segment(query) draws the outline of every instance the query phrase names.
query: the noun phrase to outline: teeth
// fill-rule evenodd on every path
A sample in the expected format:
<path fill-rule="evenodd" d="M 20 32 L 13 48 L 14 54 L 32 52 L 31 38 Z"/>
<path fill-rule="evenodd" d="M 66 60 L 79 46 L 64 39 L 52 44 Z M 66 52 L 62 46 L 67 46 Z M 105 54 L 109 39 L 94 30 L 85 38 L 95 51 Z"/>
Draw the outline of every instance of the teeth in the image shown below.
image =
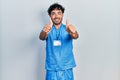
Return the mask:
<path fill-rule="evenodd" d="M 57 21 L 59 21 L 59 19 L 54 19 Z"/>

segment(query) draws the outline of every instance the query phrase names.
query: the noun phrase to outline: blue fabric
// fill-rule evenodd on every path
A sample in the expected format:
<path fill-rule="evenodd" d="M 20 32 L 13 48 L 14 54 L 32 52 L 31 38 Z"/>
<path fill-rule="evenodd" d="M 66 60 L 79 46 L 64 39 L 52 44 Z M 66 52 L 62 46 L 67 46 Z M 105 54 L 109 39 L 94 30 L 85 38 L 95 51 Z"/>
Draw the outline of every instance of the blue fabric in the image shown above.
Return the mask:
<path fill-rule="evenodd" d="M 72 69 L 67 69 L 69 70 L 56 71 L 51 70 L 47 70 L 46 75 L 46 80 L 74 80 L 73 73 Z"/>
<path fill-rule="evenodd" d="M 66 26 L 63 24 L 62 24 L 59 29 L 57 29 L 53 26 L 52 25 L 52 29 L 48 35 L 48 37 L 46 39 L 46 69 L 49 70 L 63 70 L 72 68 L 76 66 L 73 53 L 73 49 L 72 38 L 68 32 L 66 30 Z M 61 46 L 54 46 L 53 44 L 54 40 L 60 40 L 61 42 Z"/>

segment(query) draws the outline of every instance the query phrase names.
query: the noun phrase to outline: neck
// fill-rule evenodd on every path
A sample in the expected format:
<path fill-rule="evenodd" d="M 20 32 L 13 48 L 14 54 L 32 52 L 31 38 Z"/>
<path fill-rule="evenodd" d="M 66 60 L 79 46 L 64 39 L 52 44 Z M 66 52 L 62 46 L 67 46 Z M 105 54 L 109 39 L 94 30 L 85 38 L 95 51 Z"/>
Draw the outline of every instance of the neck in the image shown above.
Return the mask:
<path fill-rule="evenodd" d="M 54 25 L 56 29 L 59 29 L 62 23 L 57 25 L 55 23 Z"/>

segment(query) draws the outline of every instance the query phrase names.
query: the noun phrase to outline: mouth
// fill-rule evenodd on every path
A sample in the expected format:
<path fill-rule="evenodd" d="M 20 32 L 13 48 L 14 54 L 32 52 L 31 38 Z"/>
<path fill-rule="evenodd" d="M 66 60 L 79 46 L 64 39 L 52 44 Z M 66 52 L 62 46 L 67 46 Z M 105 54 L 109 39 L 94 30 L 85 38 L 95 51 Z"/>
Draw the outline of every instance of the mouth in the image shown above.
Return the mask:
<path fill-rule="evenodd" d="M 61 20 L 58 18 L 53 19 L 57 22 Z"/>
<path fill-rule="evenodd" d="M 59 21 L 61 19 L 56 19 L 54 20 Z"/>

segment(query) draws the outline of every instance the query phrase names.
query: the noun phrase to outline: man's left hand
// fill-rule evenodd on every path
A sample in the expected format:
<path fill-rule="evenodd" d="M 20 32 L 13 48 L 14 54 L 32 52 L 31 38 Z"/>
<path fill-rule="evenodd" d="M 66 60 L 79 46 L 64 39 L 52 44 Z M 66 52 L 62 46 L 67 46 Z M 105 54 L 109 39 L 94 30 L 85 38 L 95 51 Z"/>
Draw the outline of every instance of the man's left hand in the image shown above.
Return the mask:
<path fill-rule="evenodd" d="M 76 31 L 75 27 L 71 24 L 68 23 L 68 20 L 66 20 L 66 30 L 69 31 L 67 32 L 71 34 L 76 32 Z"/>

